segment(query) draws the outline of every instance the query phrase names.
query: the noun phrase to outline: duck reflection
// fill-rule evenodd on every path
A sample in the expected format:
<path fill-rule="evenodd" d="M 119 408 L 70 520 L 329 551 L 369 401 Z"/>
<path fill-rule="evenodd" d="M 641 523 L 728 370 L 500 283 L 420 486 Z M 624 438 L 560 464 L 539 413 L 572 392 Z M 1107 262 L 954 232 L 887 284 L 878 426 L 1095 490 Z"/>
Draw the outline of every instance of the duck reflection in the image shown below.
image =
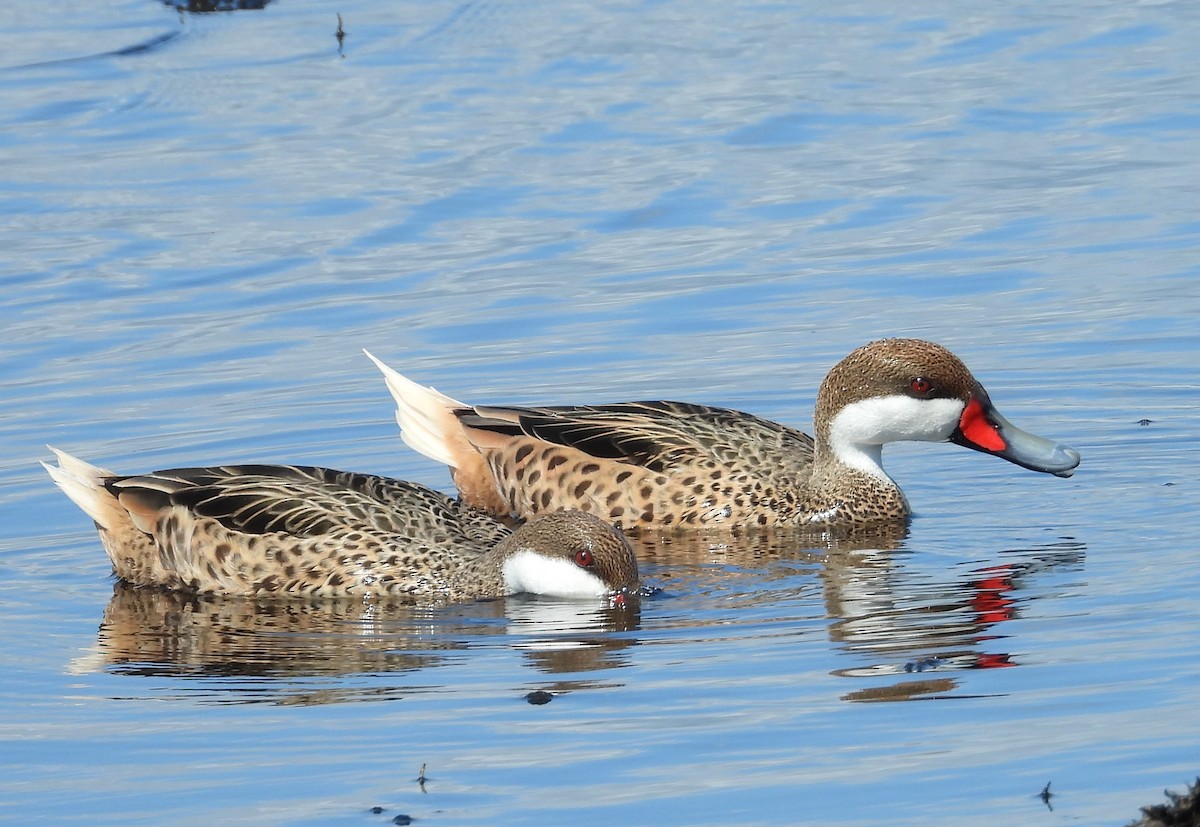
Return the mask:
<path fill-rule="evenodd" d="M 565 601 L 522 596 L 441 606 L 394 602 L 337 600 L 275 600 L 205 596 L 134 586 L 118 580 L 102 621 L 94 650 L 71 663 L 72 671 L 79 673 L 101 670 L 128 675 L 203 678 L 202 691 L 220 693 L 220 702 L 323 703 L 395 698 L 433 689 L 428 670 L 445 664 L 465 650 L 487 646 L 490 638 L 504 638 L 504 645 L 519 650 L 531 668 L 549 674 L 603 670 L 622 665 L 623 651 L 634 641 L 610 634 L 635 629 L 640 617 L 636 599 L 618 606 L 602 602 Z M 352 675 L 413 676 L 413 682 L 314 689 L 299 684 Z"/>
<path fill-rule="evenodd" d="M 823 576 L 825 603 L 830 619 L 830 639 L 860 663 L 833 671 L 843 677 L 903 676 L 893 684 L 851 692 L 842 697 L 851 701 L 897 700 L 946 694 L 958 688 L 957 682 L 937 674 L 967 669 L 1003 668 L 1018 665 L 1005 646 L 1006 635 L 1000 626 L 1018 616 L 1026 579 L 1043 570 L 1081 568 L 1084 551 L 1082 543 L 1063 539 L 1037 547 L 1012 549 L 1002 553 L 1012 562 L 932 574 L 901 565 L 902 556 L 875 549 L 832 549 Z"/>
<path fill-rule="evenodd" d="M 740 534 L 641 535 L 633 543 L 643 571 L 659 566 L 683 570 L 670 573 L 672 591 L 712 591 L 714 575 L 721 577 L 723 607 L 785 599 L 789 588 L 802 600 L 810 590 L 809 608 L 815 608 L 818 593 L 831 642 L 845 655 L 849 665 L 831 671 L 839 677 L 872 680 L 872 685 L 845 693 L 844 701 L 903 700 L 953 694 L 960 688 L 952 673 L 959 670 L 1008 667 L 1018 664 L 1004 646 L 1003 624 L 1017 616 L 1027 580 L 1041 571 L 1080 569 L 1084 556 L 1084 544 L 1067 539 L 1001 552 L 1010 562 L 971 569 L 964 566 L 931 572 L 909 565 L 908 528 L 894 526 L 842 536 L 804 534 L 788 530 L 750 531 Z M 739 577 L 756 580 L 757 588 L 739 593 L 736 582 Z M 774 589 L 761 588 L 775 580 Z"/>
<path fill-rule="evenodd" d="M 1019 662 L 1007 648 L 1004 624 L 1019 615 L 1040 575 L 1082 569 L 1084 545 L 1068 538 L 985 555 L 998 565 L 916 566 L 906 528 L 840 537 L 806 534 L 784 529 L 630 535 L 646 580 L 662 588 L 623 606 L 520 595 L 451 605 L 200 597 L 116 583 L 92 654 L 75 661 L 73 670 L 198 678 L 195 691 L 211 693 L 222 703 L 268 702 L 309 704 L 396 698 L 441 689 L 436 670 L 488 647 L 516 652 L 536 676 L 528 686 L 555 694 L 613 684 L 615 670 L 630 665 L 634 648 L 644 636 L 642 613 L 652 610 L 657 630 L 683 629 L 690 640 L 695 630 L 718 626 L 735 645 L 739 635 L 794 634 L 797 623 L 824 632 L 844 663 L 830 673 L 854 683 L 841 697 L 858 703 L 961 695 L 960 670 L 1016 666 Z M 738 629 L 739 613 L 753 619 L 745 630 Z"/>
<path fill-rule="evenodd" d="M 574 675 L 578 673 L 600 673 L 629 665 L 629 649 L 638 643 L 636 636 L 612 634 L 637 631 L 640 623 L 640 601 L 634 600 L 623 606 L 600 606 L 601 623 L 590 611 L 582 612 L 578 601 L 554 600 L 523 594 L 505 598 L 505 645 L 523 653 L 528 665 L 540 672 L 555 676 Z M 612 685 L 611 680 L 602 680 L 598 674 L 592 678 L 562 677 L 547 683 L 538 683 L 538 688 L 555 694 Z"/>

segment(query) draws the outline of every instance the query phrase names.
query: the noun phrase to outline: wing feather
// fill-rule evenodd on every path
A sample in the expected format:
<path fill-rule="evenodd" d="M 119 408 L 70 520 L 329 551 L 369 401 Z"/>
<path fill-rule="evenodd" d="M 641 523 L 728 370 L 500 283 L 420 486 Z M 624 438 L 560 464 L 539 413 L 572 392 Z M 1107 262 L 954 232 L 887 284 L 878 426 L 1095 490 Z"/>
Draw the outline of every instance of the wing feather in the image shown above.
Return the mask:
<path fill-rule="evenodd" d="M 281 532 L 303 537 L 318 537 L 354 526 L 369 525 L 384 531 L 403 533 L 415 523 L 425 523 L 433 516 L 460 510 L 458 504 L 438 492 L 405 481 L 372 475 L 303 466 L 245 465 L 175 469 L 136 476 L 114 477 L 106 481 L 107 488 L 124 502 L 131 500 L 146 511 L 182 506 L 199 516 L 214 519 L 230 530 L 251 534 Z"/>
<path fill-rule="evenodd" d="M 728 409 L 668 401 L 643 401 L 595 406 L 513 407 L 477 406 L 456 411 L 464 427 L 512 437 L 525 436 L 576 449 L 592 456 L 624 462 L 661 473 L 677 468 L 727 461 L 743 447 L 779 444 L 796 463 L 811 463 L 812 439 L 804 433 L 770 421 Z"/>

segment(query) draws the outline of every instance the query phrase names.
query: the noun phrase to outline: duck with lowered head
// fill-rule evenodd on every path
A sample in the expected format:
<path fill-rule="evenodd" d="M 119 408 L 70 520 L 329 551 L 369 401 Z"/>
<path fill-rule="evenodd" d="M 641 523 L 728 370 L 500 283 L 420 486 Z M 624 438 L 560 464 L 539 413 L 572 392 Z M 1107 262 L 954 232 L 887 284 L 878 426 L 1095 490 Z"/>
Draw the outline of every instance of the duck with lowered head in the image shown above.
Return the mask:
<path fill-rule="evenodd" d="M 637 587 L 638 571 L 634 553 L 621 533 L 599 518 L 580 511 L 549 511 L 513 530 L 478 510 L 418 484 L 379 476 L 304 466 L 242 465 L 174 469 L 133 476 L 117 475 L 53 448 L 59 465 L 43 464 L 58 486 L 95 522 L 116 574 L 132 584 L 214 594 L 270 596 L 381 596 L 461 600 L 527 592 L 563 597 L 588 597 L 628 593 Z"/>

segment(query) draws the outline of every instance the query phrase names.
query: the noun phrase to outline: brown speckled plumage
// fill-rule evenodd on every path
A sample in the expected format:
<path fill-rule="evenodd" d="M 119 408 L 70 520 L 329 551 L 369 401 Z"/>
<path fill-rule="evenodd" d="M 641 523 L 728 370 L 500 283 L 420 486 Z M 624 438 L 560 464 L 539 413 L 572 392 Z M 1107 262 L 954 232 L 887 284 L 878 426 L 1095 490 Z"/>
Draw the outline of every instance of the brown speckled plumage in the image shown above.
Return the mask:
<path fill-rule="evenodd" d="M 1034 469 L 1067 476 L 1079 461 L 1076 452 L 1020 432 L 996 414 L 981 386 L 958 358 L 941 346 L 921 340 L 888 338 L 856 349 L 830 371 L 819 389 L 814 420 L 815 439 L 797 430 L 738 411 L 677 402 L 656 401 L 593 406 L 510 407 L 465 405 L 404 378 L 375 358 L 397 403 L 397 416 L 406 442 L 421 452 L 448 464 L 464 500 L 493 513 L 526 517 L 548 509 L 570 507 L 597 514 L 621 526 L 775 525 L 852 526 L 907 519 L 909 507 L 901 491 L 877 463 L 878 446 L 895 439 L 952 440 Z M 840 444 L 831 430 L 841 412 L 852 414 L 840 427 L 857 436 L 855 417 L 871 416 L 884 423 L 878 440 L 869 434 L 852 445 Z M 1036 450 L 1031 458 L 1005 448 L 989 448 L 988 426 L 998 433 L 1002 422 Z M 886 412 L 862 407 L 879 402 L 903 406 L 913 422 L 889 423 Z M 960 424 L 975 428 L 968 440 L 955 428 Z M 919 405 L 932 412 L 926 423 Z M 970 407 L 984 419 L 967 417 Z"/>
<path fill-rule="evenodd" d="M 955 355 L 936 343 L 893 337 L 861 346 L 830 370 L 817 395 L 814 436 L 734 410 L 677 402 L 633 402 L 595 406 L 514 407 L 468 406 L 400 375 L 374 357 L 397 403 L 396 417 L 407 444 L 448 465 L 464 500 L 494 514 L 529 516 L 553 508 L 578 508 L 626 527 L 686 527 L 707 525 L 852 527 L 907 519 L 906 499 L 878 462 L 881 444 L 902 439 L 958 443 L 1031 468 L 1067 477 L 1080 460 L 1074 451 L 1022 432 L 994 411 L 984 389 Z M 1013 434 L 1013 444 L 1001 442 L 1002 432 Z"/>
<path fill-rule="evenodd" d="M 767 515 L 792 512 L 798 506 L 797 491 L 812 461 L 813 441 L 803 433 L 736 411 L 672 402 L 638 402 L 600 406 L 460 409 L 455 413 L 469 436 L 488 434 L 489 448 L 481 450 L 506 505 L 514 514 L 534 514 L 563 502 L 625 526 L 641 524 L 668 527 L 719 522 L 766 522 Z M 492 448 L 489 443 L 497 435 L 505 440 Z"/>
<path fill-rule="evenodd" d="M 524 549 L 575 563 L 575 551 L 586 550 L 592 558 L 588 569 L 616 591 L 637 585 L 636 562 L 626 540 L 603 520 L 577 511 L 552 511 L 513 531 L 486 514 L 418 484 L 378 476 L 311 467 L 250 465 L 176 469 L 135 476 L 117 476 L 56 450 L 60 466 L 45 465 L 55 480 L 96 522 L 117 576 L 134 584 L 216 594 L 336 596 L 347 595 L 428 596 L 454 600 L 505 594 L 502 566 L 509 557 Z"/>

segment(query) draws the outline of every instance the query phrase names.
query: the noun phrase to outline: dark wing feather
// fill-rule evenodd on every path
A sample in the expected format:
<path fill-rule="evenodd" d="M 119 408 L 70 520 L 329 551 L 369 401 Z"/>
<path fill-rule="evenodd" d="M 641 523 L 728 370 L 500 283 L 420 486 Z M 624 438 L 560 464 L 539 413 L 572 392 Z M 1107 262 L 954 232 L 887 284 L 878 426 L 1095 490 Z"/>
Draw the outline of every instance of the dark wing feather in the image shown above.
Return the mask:
<path fill-rule="evenodd" d="M 576 449 L 596 457 L 626 462 L 660 472 L 681 466 L 724 461 L 750 447 L 764 443 L 775 444 L 793 460 L 811 462 L 812 438 L 798 431 L 750 415 L 727 409 L 670 401 L 643 401 L 595 406 L 561 406 L 530 408 L 480 406 L 455 412 L 464 426 L 511 436 L 524 435 Z"/>
<path fill-rule="evenodd" d="M 227 528 L 250 534 L 282 532 L 298 536 L 319 536 L 354 527 L 371 527 L 387 532 L 405 533 L 417 524 L 463 525 L 462 508 L 454 499 L 416 484 L 374 475 L 305 466 L 243 465 L 173 469 L 138 476 L 114 477 L 107 481 L 107 488 L 117 497 L 134 497 L 146 507 L 161 509 L 174 505 L 184 506 L 197 515 L 215 519 Z"/>

